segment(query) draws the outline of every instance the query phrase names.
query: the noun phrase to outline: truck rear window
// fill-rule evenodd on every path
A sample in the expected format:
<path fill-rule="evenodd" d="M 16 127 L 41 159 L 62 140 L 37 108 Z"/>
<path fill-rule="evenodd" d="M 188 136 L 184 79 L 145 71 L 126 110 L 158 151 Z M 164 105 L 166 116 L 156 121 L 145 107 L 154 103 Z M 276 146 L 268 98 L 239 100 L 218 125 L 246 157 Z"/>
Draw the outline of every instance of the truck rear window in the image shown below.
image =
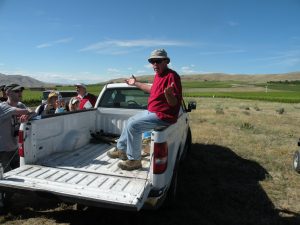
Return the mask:
<path fill-rule="evenodd" d="M 116 108 L 138 109 L 147 109 L 147 105 L 149 94 L 139 89 L 125 88 L 116 88 L 111 89 L 107 89 L 102 97 L 102 98 L 97 107 Z"/>
<path fill-rule="evenodd" d="M 62 97 L 63 98 L 71 99 L 69 98 L 76 96 L 77 96 L 77 92 L 75 91 L 58 91 L 59 93 Z M 43 100 L 47 100 L 48 96 L 51 91 L 44 91 L 43 94 Z"/>

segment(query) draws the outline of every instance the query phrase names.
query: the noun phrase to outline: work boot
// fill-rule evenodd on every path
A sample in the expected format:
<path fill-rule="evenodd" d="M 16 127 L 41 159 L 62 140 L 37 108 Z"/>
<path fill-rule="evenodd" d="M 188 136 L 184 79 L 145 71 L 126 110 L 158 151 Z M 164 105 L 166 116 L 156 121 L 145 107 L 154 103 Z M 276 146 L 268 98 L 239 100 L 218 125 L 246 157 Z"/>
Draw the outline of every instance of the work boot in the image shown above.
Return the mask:
<path fill-rule="evenodd" d="M 126 170 L 130 171 L 142 168 L 141 160 L 125 160 L 127 161 L 120 162 L 118 163 L 118 167 L 122 169 L 122 170 Z"/>
<path fill-rule="evenodd" d="M 114 149 L 107 152 L 107 155 L 111 158 L 116 159 L 114 158 L 118 158 L 122 160 L 127 160 L 127 156 L 125 152 L 116 148 L 114 148 Z"/>

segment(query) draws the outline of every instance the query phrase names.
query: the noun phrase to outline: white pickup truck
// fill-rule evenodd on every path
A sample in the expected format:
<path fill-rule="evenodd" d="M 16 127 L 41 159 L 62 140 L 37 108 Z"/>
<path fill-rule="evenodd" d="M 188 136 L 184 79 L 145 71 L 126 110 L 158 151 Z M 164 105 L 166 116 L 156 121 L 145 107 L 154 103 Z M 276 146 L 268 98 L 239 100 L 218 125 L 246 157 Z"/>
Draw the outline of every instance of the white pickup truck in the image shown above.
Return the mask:
<path fill-rule="evenodd" d="M 187 109 L 183 101 L 178 120 L 175 124 L 165 127 L 158 127 L 151 132 L 150 155 L 142 157 L 142 169 L 131 171 L 120 170 L 117 166 L 119 159 L 112 159 L 107 156 L 107 152 L 116 146 L 116 140 L 125 126 L 128 118 L 140 111 L 147 109 L 147 101 L 149 94 L 129 85 L 119 83 L 117 84 L 108 84 L 103 88 L 93 109 L 73 112 L 67 112 L 44 117 L 38 120 L 34 120 L 21 124 L 19 135 L 19 145 L 20 167 L 0 175 L 0 189 L 1 193 L 31 191 L 39 193 L 54 195 L 64 201 L 91 206 L 136 210 L 143 208 L 158 208 L 166 200 L 173 200 L 176 194 L 177 176 L 179 165 L 191 146 L 191 135 L 188 112 L 196 106 L 193 101 Z M 2 204 L 7 196 L 3 194 Z"/>

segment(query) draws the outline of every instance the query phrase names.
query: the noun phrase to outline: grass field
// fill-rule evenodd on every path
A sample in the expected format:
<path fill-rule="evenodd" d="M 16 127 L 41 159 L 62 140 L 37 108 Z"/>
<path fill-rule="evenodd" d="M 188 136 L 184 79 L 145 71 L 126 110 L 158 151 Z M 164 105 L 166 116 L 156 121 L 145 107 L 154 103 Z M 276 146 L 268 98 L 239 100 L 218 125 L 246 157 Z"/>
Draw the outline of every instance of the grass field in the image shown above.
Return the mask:
<path fill-rule="evenodd" d="M 212 97 L 225 98 L 246 99 L 268 101 L 291 103 L 300 103 L 300 82 L 292 83 L 280 82 L 282 83 L 253 83 L 238 81 L 182 81 L 183 93 L 184 97 Z M 41 91 L 37 91 L 25 90 L 23 96 L 23 101 L 26 105 L 31 106 L 36 106 L 40 104 L 42 96 Z M 88 85 L 88 91 L 94 95 L 98 96 L 104 85 Z M 74 86 L 59 86 L 55 88 L 59 91 L 60 90 L 75 90 Z M 266 90 L 266 85 L 268 87 Z"/>
<path fill-rule="evenodd" d="M 292 168 L 292 158 L 294 151 L 298 148 L 296 144 L 300 135 L 300 104 L 293 104 L 247 100 L 215 98 L 197 98 L 198 108 L 190 114 L 193 139 L 192 149 L 185 164 L 181 166 L 180 182 L 177 202 L 171 209 L 162 209 L 156 212 L 150 211 L 142 211 L 137 213 L 95 208 L 89 208 L 85 211 L 74 210 L 74 206 L 58 201 L 32 195 L 15 195 L 7 214 L 0 216 L 0 224 L 23 224 L 28 225 L 51 224 L 128 224 L 132 225 L 139 224 L 163 225 L 170 224 L 204 224 L 211 225 L 220 224 L 241 225 L 245 224 L 262 225 L 295 225 L 300 224 L 300 176 Z M 283 108 L 284 112 L 280 114 L 278 108 Z"/>

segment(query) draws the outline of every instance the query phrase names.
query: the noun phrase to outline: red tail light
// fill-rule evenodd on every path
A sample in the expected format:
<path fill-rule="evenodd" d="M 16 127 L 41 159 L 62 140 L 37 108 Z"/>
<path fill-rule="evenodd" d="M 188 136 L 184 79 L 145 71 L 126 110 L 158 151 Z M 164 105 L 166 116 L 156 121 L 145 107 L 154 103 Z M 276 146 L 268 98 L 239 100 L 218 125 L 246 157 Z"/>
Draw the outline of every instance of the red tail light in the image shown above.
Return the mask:
<path fill-rule="evenodd" d="M 19 155 L 20 157 L 24 157 L 24 141 L 23 134 L 24 134 L 22 130 L 19 130 L 18 139 L 18 149 Z"/>
<path fill-rule="evenodd" d="M 153 173 L 155 174 L 159 174 L 163 173 L 166 169 L 167 168 L 168 156 L 168 146 L 166 142 L 162 143 L 154 143 L 154 148 L 153 169 Z"/>

